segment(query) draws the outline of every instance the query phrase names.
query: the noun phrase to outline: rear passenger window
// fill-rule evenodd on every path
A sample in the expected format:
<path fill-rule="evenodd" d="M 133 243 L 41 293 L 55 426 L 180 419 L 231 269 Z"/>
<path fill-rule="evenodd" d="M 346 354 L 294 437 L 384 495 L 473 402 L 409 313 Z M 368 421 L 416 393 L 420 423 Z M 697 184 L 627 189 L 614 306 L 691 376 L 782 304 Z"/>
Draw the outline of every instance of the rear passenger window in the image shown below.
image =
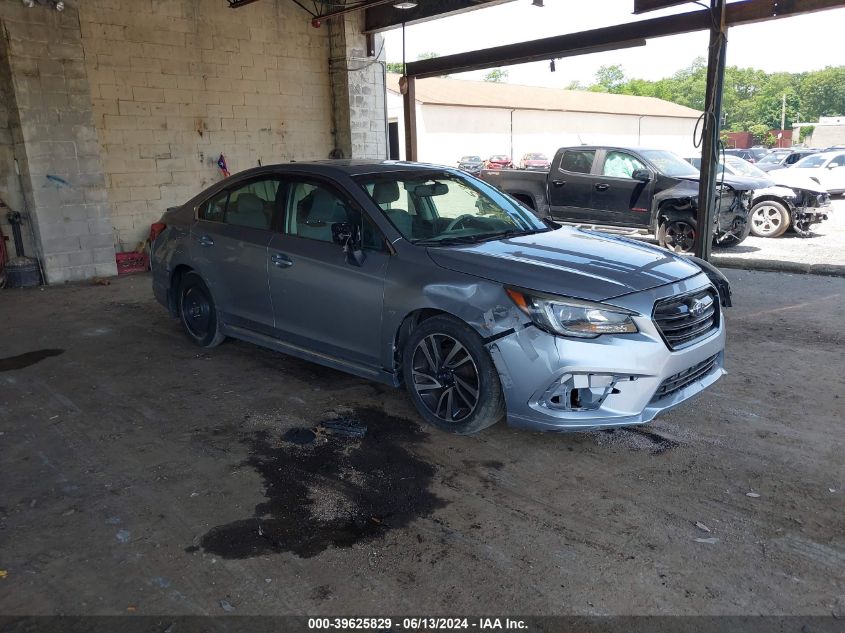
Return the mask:
<path fill-rule="evenodd" d="M 570 172 L 588 174 L 591 172 L 593 162 L 595 155 L 595 150 L 566 150 L 561 160 L 560 169 Z"/>
<path fill-rule="evenodd" d="M 223 222 L 228 195 L 228 191 L 223 191 L 218 194 L 201 205 L 198 210 L 198 217 L 203 220 L 215 222 Z"/>
<path fill-rule="evenodd" d="M 277 193 L 279 189 L 280 180 L 276 178 L 268 178 L 260 180 L 253 181 L 231 190 L 225 212 L 224 222 L 232 225 L 268 230 L 272 227 L 272 222 L 277 203 Z"/>

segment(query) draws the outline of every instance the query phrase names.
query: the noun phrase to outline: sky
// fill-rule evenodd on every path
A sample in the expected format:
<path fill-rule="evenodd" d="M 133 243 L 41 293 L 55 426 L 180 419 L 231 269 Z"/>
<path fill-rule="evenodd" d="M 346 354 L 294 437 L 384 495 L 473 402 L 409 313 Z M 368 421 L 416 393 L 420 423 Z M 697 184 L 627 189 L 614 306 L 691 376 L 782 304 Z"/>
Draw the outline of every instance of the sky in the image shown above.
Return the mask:
<path fill-rule="evenodd" d="M 420 54 L 432 52 L 444 55 L 580 31 L 698 9 L 693 3 L 638 16 L 632 15 L 634 0 L 546 0 L 543 8 L 533 6 L 530 0 L 516 0 L 500 5 L 406 27 L 406 61 L 415 61 Z M 845 20 L 845 8 L 731 28 L 728 35 L 727 64 L 773 71 L 801 72 L 845 64 L 845 47 L 841 42 Z M 601 65 L 621 64 L 627 77 L 655 80 L 666 77 L 687 66 L 698 56 L 707 57 L 708 34 L 704 32 L 650 40 L 645 47 L 567 58 L 556 61 L 556 72 L 550 72 L 548 61 L 506 67 L 509 83 L 565 88 L 572 81 L 590 84 Z M 402 62 L 402 34 L 400 28 L 385 33 L 386 60 L 390 62 Z M 479 79 L 486 71 L 453 75 L 457 78 Z"/>

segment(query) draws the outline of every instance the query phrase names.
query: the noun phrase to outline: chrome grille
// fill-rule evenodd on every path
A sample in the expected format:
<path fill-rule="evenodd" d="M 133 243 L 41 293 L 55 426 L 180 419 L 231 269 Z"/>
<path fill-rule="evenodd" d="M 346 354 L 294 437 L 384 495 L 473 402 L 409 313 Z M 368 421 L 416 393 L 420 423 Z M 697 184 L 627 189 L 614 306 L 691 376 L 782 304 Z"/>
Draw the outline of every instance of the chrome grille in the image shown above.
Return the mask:
<path fill-rule="evenodd" d="M 719 326 L 719 296 L 713 288 L 707 288 L 690 294 L 667 298 L 656 303 L 653 314 L 653 319 L 669 348 L 673 350 L 681 349 L 707 336 Z"/>
<path fill-rule="evenodd" d="M 712 371 L 719 355 L 715 355 L 683 371 L 669 377 L 661 383 L 651 401 L 654 402 L 669 396 L 681 390 Z"/>

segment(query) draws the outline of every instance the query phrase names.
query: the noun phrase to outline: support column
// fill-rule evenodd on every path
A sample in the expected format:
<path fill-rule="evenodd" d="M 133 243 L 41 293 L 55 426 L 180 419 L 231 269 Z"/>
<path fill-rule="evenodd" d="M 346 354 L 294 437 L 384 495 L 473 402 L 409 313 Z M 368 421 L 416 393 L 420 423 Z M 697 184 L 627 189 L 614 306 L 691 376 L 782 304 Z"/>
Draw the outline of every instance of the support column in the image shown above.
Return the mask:
<path fill-rule="evenodd" d="M 405 150 L 406 160 L 411 161 L 418 161 L 418 144 L 415 89 L 415 77 L 410 76 L 402 78 L 405 83 L 403 93 L 405 144 Z"/>
<path fill-rule="evenodd" d="M 695 237 L 695 255 L 706 260 L 710 259 L 713 237 L 716 200 L 716 183 L 718 168 L 719 131 L 720 125 L 727 39 L 727 27 L 725 22 L 726 8 L 726 0 L 711 0 L 711 13 L 713 21 L 710 31 L 710 36 L 702 140 L 702 156 L 697 215 L 697 229 Z"/>
<path fill-rule="evenodd" d="M 377 34 L 372 43 L 375 56 L 368 56 L 367 36 L 362 33 L 364 15 L 362 10 L 331 18 L 328 22 L 330 45 L 329 72 L 331 76 L 334 148 L 332 158 L 357 158 L 386 159 L 388 154 L 386 111 L 385 70 L 384 63 L 383 38 Z"/>
<path fill-rule="evenodd" d="M 26 214 L 35 235 L 35 253 L 27 253 L 39 257 L 48 284 L 116 274 L 114 240 L 98 139 L 93 123 L 90 90 L 84 61 L 80 26 L 77 11 L 70 6 L 60 13 L 47 6 L 26 7 L 20 2 L 0 3 L 0 19 L 7 48 L 2 62 L 7 65 L 12 93 L 8 99 L 14 106 L 12 134 L 25 204 L 21 212 Z"/>

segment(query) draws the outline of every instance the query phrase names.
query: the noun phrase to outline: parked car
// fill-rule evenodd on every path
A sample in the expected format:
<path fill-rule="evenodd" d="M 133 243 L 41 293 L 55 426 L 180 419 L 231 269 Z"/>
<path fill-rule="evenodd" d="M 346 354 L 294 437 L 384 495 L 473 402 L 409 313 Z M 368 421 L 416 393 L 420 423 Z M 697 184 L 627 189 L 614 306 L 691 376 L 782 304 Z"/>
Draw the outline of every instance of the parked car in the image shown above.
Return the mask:
<path fill-rule="evenodd" d="M 805 176 L 786 170 L 775 172 L 776 180 L 756 166 L 736 156 L 726 156 L 724 161 L 719 167 L 725 174 L 742 177 L 759 181 L 754 186 L 754 193 L 751 203 L 751 234 L 760 237 L 779 237 L 790 228 L 803 237 L 811 235 L 811 227 L 827 219 L 832 210 L 829 194 L 816 182 Z M 696 168 L 700 167 L 701 158 L 697 157 L 688 159 Z"/>
<path fill-rule="evenodd" d="M 550 165 L 549 159 L 543 153 L 528 153 L 523 156 L 520 162 L 520 169 L 526 169 L 541 170 L 545 171 L 549 169 Z"/>
<path fill-rule="evenodd" d="M 767 172 L 777 169 L 789 167 L 806 156 L 818 153 L 818 150 L 812 149 L 790 149 L 786 150 L 776 150 L 761 159 L 756 164 L 762 171 Z"/>
<path fill-rule="evenodd" d="M 578 146 L 558 149 L 548 174 L 508 171 L 484 170 L 480 177 L 522 202 L 541 216 L 564 222 L 612 227 L 628 227 L 656 233 L 661 246 L 680 252 L 689 252 L 694 245 L 700 172 L 677 154 L 663 150 L 593 146 Z M 753 185 L 742 179 L 733 177 L 725 180 L 719 193 L 718 213 L 715 218 L 715 243 L 725 246 L 737 245 L 746 238 L 750 230 L 748 222 L 749 206 Z"/>
<path fill-rule="evenodd" d="M 155 298 L 180 320 L 189 338 L 201 347 L 214 347 L 230 336 L 395 387 L 404 384 L 419 415 L 431 425 L 457 433 L 474 433 L 504 418 L 511 424 L 556 431 L 642 424 L 702 391 L 723 375 L 725 324 L 720 304 L 730 305 L 730 285 L 715 268 L 646 244 L 569 227 L 553 227 L 498 190 L 455 169 L 410 163 L 339 160 L 253 168 L 221 181 L 166 214 L 151 229 L 152 284 Z"/>
<path fill-rule="evenodd" d="M 493 155 L 485 161 L 484 168 L 489 169 L 507 169 L 513 167 L 512 161 L 510 157 L 506 155 Z"/>
<path fill-rule="evenodd" d="M 458 163 L 458 168 L 470 174 L 478 174 L 481 170 L 483 168 L 484 162 L 478 155 L 468 155 L 462 157 Z"/>
<path fill-rule="evenodd" d="M 845 150 L 819 153 L 804 157 L 793 165 L 788 171 L 807 176 L 818 183 L 832 195 L 838 195 L 845 194 Z M 773 179 L 779 177 L 784 170 L 768 172 Z"/>
<path fill-rule="evenodd" d="M 752 163 L 755 163 L 763 159 L 769 152 L 769 150 L 762 148 L 757 148 L 739 149 L 733 148 L 731 149 L 726 149 L 724 154 L 729 155 L 737 156 Z"/>

